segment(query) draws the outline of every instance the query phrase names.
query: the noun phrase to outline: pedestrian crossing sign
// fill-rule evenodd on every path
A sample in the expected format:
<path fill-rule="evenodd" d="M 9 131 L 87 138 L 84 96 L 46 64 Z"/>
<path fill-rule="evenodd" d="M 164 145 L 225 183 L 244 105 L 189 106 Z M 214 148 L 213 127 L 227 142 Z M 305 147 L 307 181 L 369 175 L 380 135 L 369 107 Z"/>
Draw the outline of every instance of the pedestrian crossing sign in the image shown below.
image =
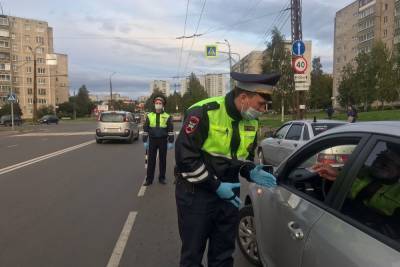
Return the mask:
<path fill-rule="evenodd" d="M 8 101 L 11 102 L 15 102 L 16 100 L 16 99 L 15 95 L 11 94 L 10 96 L 9 94 Z"/>
<path fill-rule="evenodd" d="M 206 57 L 209 58 L 216 58 L 217 56 L 217 45 L 206 45 Z"/>

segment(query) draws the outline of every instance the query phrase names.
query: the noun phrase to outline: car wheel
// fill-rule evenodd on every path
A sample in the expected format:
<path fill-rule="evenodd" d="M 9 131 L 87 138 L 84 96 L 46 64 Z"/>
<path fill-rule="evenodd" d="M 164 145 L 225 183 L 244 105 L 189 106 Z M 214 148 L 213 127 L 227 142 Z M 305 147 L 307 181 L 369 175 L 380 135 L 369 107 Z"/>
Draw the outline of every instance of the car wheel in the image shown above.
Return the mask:
<path fill-rule="evenodd" d="M 258 248 L 257 244 L 255 228 L 253 208 L 249 205 L 242 208 L 239 212 L 240 221 L 239 222 L 237 237 L 237 241 L 240 249 L 247 260 L 256 266 L 262 266 L 259 256 Z"/>
<path fill-rule="evenodd" d="M 102 144 L 103 142 L 104 141 L 96 138 L 96 143 L 98 144 Z"/>
<path fill-rule="evenodd" d="M 136 141 L 138 140 L 140 135 L 139 132 L 138 130 L 135 138 L 135 142 Z"/>
<path fill-rule="evenodd" d="M 131 144 L 135 141 L 134 140 L 133 132 L 128 140 L 128 143 Z"/>

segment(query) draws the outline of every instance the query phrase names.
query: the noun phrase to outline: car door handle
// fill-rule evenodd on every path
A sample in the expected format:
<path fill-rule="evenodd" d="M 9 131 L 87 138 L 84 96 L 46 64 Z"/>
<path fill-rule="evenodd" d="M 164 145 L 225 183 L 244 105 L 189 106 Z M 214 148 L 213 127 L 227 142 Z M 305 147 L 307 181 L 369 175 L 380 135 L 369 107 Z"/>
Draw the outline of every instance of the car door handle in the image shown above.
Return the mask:
<path fill-rule="evenodd" d="M 292 238 L 295 240 L 302 240 L 304 237 L 303 231 L 297 223 L 293 221 L 292 221 L 288 223 L 288 227 Z"/>

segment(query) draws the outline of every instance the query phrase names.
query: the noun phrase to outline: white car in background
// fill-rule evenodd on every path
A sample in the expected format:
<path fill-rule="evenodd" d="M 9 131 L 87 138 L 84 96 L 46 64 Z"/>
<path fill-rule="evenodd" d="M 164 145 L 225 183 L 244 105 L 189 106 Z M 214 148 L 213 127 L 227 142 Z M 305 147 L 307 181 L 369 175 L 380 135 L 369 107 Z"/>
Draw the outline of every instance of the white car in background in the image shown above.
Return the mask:
<path fill-rule="evenodd" d="M 276 167 L 285 159 L 300 147 L 319 134 L 329 129 L 337 127 L 345 124 L 348 122 L 333 120 L 297 120 L 295 121 L 290 121 L 282 125 L 273 135 L 274 136 L 262 140 L 258 148 L 258 155 L 261 163 L 271 165 Z M 330 160 L 332 164 L 339 163 L 341 160 L 339 155 L 341 151 L 326 151 L 325 155 L 320 154 L 321 159 L 326 156 L 326 160 Z"/>

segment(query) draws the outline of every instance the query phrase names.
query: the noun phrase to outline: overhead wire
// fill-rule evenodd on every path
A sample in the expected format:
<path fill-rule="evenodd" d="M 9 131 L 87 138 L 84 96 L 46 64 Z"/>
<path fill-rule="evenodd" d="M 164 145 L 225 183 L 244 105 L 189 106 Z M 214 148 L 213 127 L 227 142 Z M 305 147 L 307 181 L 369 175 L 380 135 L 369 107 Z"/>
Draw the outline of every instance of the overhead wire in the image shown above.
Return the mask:
<path fill-rule="evenodd" d="M 182 64 L 182 58 L 184 43 L 184 38 L 182 38 L 181 46 L 180 51 L 178 67 L 177 76 L 178 78 L 180 74 L 181 62 Z M 184 26 L 183 36 L 187 35 L 186 34 L 186 28 L 187 24 L 188 12 L 189 4 L 190 0 L 187 0 L 186 11 Z"/>
<path fill-rule="evenodd" d="M 189 60 L 191 56 L 195 40 L 195 36 L 197 35 L 200 24 L 204 11 L 207 0 L 204 0 L 200 15 L 197 24 L 195 32 L 193 36 L 191 47 L 186 61 L 185 68 L 183 73 L 185 76 L 187 68 Z"/>

